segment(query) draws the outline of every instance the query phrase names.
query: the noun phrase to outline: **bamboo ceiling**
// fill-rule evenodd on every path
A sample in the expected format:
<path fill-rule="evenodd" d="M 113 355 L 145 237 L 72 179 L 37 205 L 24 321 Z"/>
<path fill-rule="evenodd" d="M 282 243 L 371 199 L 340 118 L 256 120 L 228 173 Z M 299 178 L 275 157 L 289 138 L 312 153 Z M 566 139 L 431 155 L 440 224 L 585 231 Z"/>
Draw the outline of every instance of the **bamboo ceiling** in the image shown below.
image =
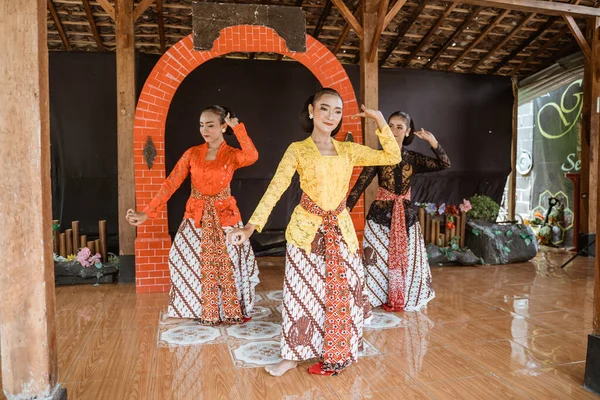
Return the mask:
<path fill-rule="evenodd" d="M 565 56 L 580 50 L 563 17 L 538 14 L 436 0 L 408 0 L 382 33 L 379 43 L 379 62 L 382 67 L 391 68 L 400 67 L 469 73 L 527 76 L 539 71 Z M 115 5 L 109 0 L 48 0 L 48 46 L 51 51 L 115 51 L 115 23 L 106 10 Z M 192 32 L 191 0 L 134 0 L 139 10 L 146 9 L 135 22 L 136 50 L 143 53 L 159 54 Z M 359 62 L 359 39 L 330 0 L 220 0 L 220 2 L 265 4 L 295 6 L 301 5 L 306 14 L 307 33 L 315 37 L 332 51 L 343 64 L 354 64 Z M 231 58 L 282 59 L 277 54 L 263 53 L 234 53 L 226 56 Z M 596 0 L 557 0 L 553 2 L 586 6 L 596 6 Z M 353 11 L 358 7 L 358 0 L 346 0 L 345 4 Z M 576 22 L 585 33 L 585 20 L 575 18 Z M 390 0 L 389 8 L 393 7 L 395 0 Z"/>

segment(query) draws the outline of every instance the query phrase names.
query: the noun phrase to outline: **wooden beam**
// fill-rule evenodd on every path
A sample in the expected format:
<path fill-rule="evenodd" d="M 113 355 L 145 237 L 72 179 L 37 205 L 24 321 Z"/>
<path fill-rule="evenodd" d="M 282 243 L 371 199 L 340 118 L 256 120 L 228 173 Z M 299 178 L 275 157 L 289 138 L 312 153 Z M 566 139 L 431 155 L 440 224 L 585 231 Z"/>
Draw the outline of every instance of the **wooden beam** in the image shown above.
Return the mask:
<path fill-rule="evenodd" d="M 512 129 L 511 152 L 511 172 L 509 176 L 508 195 L 508 220 L 515 221 L 516 203 L 516 184 L 517 172 L 516 168 L 517 160 L 518 134 L 518 82 L 517 78 L 513 77 L 512 80 L 513 98 Z"/>
<path fill-rule="evenodd" d="M 501 14 L 497 15 L 483 32 L 478 35 L 476 40 L 458 57 L 456 59 L 453 63 L 451 63 L 447 70 L 449 71 L 454 69 L 462 60 L 468 54 L 495 28 L 497 24 L 501 22 L 503 18 L 505 18 L 510 12 L 510 10 L 504 10 Z"/>
<path fill-rule="evenodd" d="M 455 41 L 462 32 L 468 27 L 470 23 L 472 23 L 484 7 L 479 6 L 470 14 L 468 18 L 464 20 L 462 24 L 459 27 L 445 43 L 442 47 L 430 60 L 425 66 L 425 68 L 430 68 L 452 43 L 455 43 Z"/>
<path fill-rule="evenodd" d="M 135 228 L 128 223 L 125 218 L 128 209 L 134 207 L 135 201 L 133 134 L 135 106 L 136 102 L 135 83 L 135 42 L 133 12 L 134 0 L 116 0 L 116 39 L 117 113 L 118 187 L 118 203 L 119 251 L 121 255 L 134 256 L 135 252 L 134 245 L 136 234 Z"/>
<path fill-rule="evenodd" d="M 379 81 L 378 76 L 379 70 L 378 65 L 376 60 L 370 61 L 368 57 L 371 42 L 374 36 L 378 21 L 379 0 L 363 0 L 361 7 L 362 22 L 364 29 L 364 35 L 360 44 L 360 95 L 361 103 L 367 107 L 377 110 L 379 107 Z M 364 144 L 372 148 L 378 148 L 379 142 L 376 134 L 377 126 L 373 119 L 363 119 L 362 122 Z M 375 198 L 377 187 L 376 181 L 371 183 L 365 192 L 365 209 L 366 211 Z"/>
<path fill-rule="evenodd" d="M 431 27 L 427 33 L 421 40 L 416 47 L 412 50 L 410 54 L 404 61 L 403 66 L 409 66 L 411 62 L 421 49 L 428 43 L 432 36 L 436 33 L 438 29 L 444 21 L 451 13 L 455 9 L 456 4 L 451 4 L 446 10 L 443 15 L 440 16 L 435 24 Z"/>
<path fill-rule="evenodd" d="M 384 20 L 382 31 L 386 29 L 386 28 L 405 4 L 407 0 L 397 0 L 395 4 L 392 7 L 387 13 Z"/>
<path fill-rule="evenodd" d="M 534 18 L 535 18 L 536 14 L 532 14 L 525 18 L 515 27 L 513 29 L 503 40 L 496 45 L 483 57 L 477 62 L 473 66 L 468 72 L 475 72 L 479 66 L 485 62 L 488 59 L 494 55 L 497 51 L 501 49 L 527 24 Z M 512 217 L 511 220 L 515 220 Z"/>
<path fill-rule="evenodd" d="M 515 75 L 524 67 L 530 62 L 535 59 L 543 52 L 547 49 L 553 44 L 561 38 L 565 36 L 569 30 L 569 27 L 565 25 L 559 31 L 543 44 L 535 51 L 528 57 L 524 60 L 516 67 L 511 71 L 511 75 Z"/>
<path fill-rule="evenodd" d="M 350 30 L 350 25 L 346 22 L 344 28 L 339 37 L 333 52 L 334 55 L 336 55 L 340 49 L 348 34 Z M 352 14 L 356 17 L 359 12 L 360 12 L 361 8 L 361 4 L 362 0 L 359 0 L 359 1 L 356 8 Z"/>
<path fill-rule="evenodd" d="M 319 36 L 323 26 L 325 23 L 331 11 L 333 4 L 331 0 L 326 0 L 325 6 L 324 6 L 319 18 L 319 19 L 313 31 L 312 37 L 313 36 L 317 40 Z"/>
<path fill-rule="evenodd" d="M 70 51 L 71 49 L 68 39 L 63 28 L 62 24 L 56 11 L 56 9 L 52 0 L 47 0 L 47 6 L 50 12 L 55 25 L 57 28 L 59 35 L 64 46 L 67 51 Z"/>
<path fill-rule="evenodd" d="M 360 39 L 362 40 L 363 34 L 363 27 L 359 24 L 357 20 L 342 0 L 332 0 L 335 5 L 338 9 L 344 18 L 350 25 Z"/>
<path fill-rule="evenodd" d="M 103 45 L 102 40 L 98 32 L 96 25 L 91 8 L 89 4 L 89 0 L 82 0 L 83 7 L 87 16 L 91 31 L 95 39 L 98 51 L 106 51 Z"/>
<path fill-rule="evenodd" d="M 116 21 L 115 16 L 115 9 L 111 3 L 107 0 L 96 0 L 97 2 L 111 18 L 114 21 Z"/>
<path fill-rule="evenodd" d="M 160 46 L 161 53 L 165 54 L 166 48 L 165 39 L 164 22 L 163 9 L 162 0 L 156 0 L 157 17 Z"/>
<path fill-rule="evenodd" d="M 575 17 L 583 17 L 600 16 L 600 9 L 592 7 L 568 4 L 557 2 L 553 2 L 538 0 L 442 0 L 442 1 L 459 3 L 472 4 L 481 6 L 512 10 L 548 15 L 561 16 L 565 14 Z"/>
<path fill-rule="evenodd" d="M 379 66 L 384 65 L 387 60 L 399 44 L 418 17 L 426 6 L 427 0 L 420 0 L 419 6 L 414 9 L 409 19 L 402 27 L 394 39 L 390 44 L 387 49 L 380 61 Z"/>
<path fill-rule="evenodd" d="M 590 211 L 596 214 L 594 229 L 596 234 L 595 255 L 595 276 L 593 318 L 593 334 L 600 336 L 600 240 L 598 240 L 600 233 L 600 219 L 597 214 L 597 210 L 600 210 L 600 184 L 597 183 L 600 176 L 600 18 L 589 19 L 592 28 L 591 55 L 589 64 L 591 68 L 591 79 L 588 83 L 591 87 L 591 97 L 592 99 L 590 119 L 590 161 L 592 161 L 590 168 L 590 189 L 595 191 L 595 195 L 594 210 L 590 206 Z"/>
<path fill-rule="evenodd" d="M 148 8 L 154 1 L 155 0 L 141 0 L 135 8 L 133 17 L 134 23 L 143 15 Z"/>
<path fill-rule="evenodd" d="M 389 0 L 380 0 L 380 5 L 378 13 L 377 22 L 375 28 L 368 55 L 370 63 L 375 61 L 378 50 L 379 39 L 380 39 L 384 24 L 385 17 L 389 3 Z"/>
<path fill-rule="evenodd" d="M 558 19 L 557 17 L 551 17 L 532 35 L 529 37 L 533 38 L 523 43 L 500 61 L 490 72 L 491 75 L 497 72 L 509 63 L 513 59 L 519 55 L 523 50 L 532 44 L 542 36 Z"/>
<path fill-rule="evenodd" d="M 333 51 L 333 54 L 336 55 L 339 51 L 345 40 L 350 30 L 350 27 L 347 23 L 340 35 Z"/>
<path fill-rule="evenodd" d="M 591 50 L 589 44 L 586 39 L 573 17 L 568 15 L 563 15 L 563 18 L 577 42 L 586 58 L 589 59 L 591 55 Z"/>
<path fill-rule="evenodd" d="M 50 125 L 48 74 L 47 24 L 48 3 L 43 0 L 18 2 L 6 0 L 0 2 L 0 48 L 2 52 L 0 59 L 0 119 L 1 123 L 0 144 L 0 170 L 2 174 L 2 189 L 0 193 L 0 243 L 2 263 L 0 278 L 0 291 L 2 298 L 0 309 L 2 398 L 25 399 L 67 398 L 58 384 L 59 370 L 57 360 L 56 310 L 53 260 L 52 253 L 52 223 Z"/>
<path fill-rule="evenodd" d="M 581 152 L 581 171 L 581 198 L 580 211 L 581 215 L 580 222 L 581 232 L 585 234 L 593 233 L 595 226 L 595 215 L 590 211 L 594 208 L 590 200 L 593 194 L 596 195 L 591 190 L 590 174 L 591 129 L 590 129 L 592 106 L 592 73 L 593 61 L 584 58 L 583 95 L 582 125 Z M 591 44 L 593 33 L 593 23 L 594 19 L 588 19 L 586 26 L 586 38 Z"/>
<path fill-rule="evenodd" d="M 585 66 L 588 70 L 584 74 L 584 79 L 589 77 L 584 90 L 584 95 L 588 93 L 589 101 L 585 104 L 588 108 L 584 114 L 588 119 L 584 125 L 588 130 L 585 134 L 589 140 L 589 151 L 588 155 L 589 167 L 588 220 L 588 232 L 595 233 L 597 239 L 600 235 L 598 228 L 600 221 L 598 214 L 600 207 L 598 203 L 600 200 L 600 195 L 599 191 L 600 187 L 600 18 L 589 18 L 587 31 L 588 30 L 592 54 L 591 53 L 590 62 L 585 61 Z M 596 256 L 596 280 L 594 304 L 594 334 L 600 334 L 600 308 L 595 307 L 600 303 L 599 294 L 598 265 L 597 261 L 600 257 Z M 596 251 L 598 251 L 598 244 L 600 240 L 596 240 Z"/>

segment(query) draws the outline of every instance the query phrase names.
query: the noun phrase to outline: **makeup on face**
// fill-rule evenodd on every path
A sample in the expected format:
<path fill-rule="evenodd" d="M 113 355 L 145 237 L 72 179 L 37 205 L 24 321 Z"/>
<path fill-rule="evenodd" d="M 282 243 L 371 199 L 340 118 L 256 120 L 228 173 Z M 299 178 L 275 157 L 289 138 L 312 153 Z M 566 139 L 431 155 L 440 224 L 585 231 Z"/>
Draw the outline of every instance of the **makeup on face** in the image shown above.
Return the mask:
<path fill-rule="evenodd" d="M 395 137 L 405 137 L 409 128 L 406 119 L 402 117 L 394 117 L 392 118 L 391 118 L 388 124 L 392 132 Z"/>
<path fill-rule="evenodd" d="M 206 142 L 211 142 L 217 140 L 221 140 L 223 137 L 222 126 L 220 122 L 220 116 L 214 113 L 210 112 L 204 112 L 200 118 L 200 132 L 202 136 Z"/>
<path fill-rule="evenodd" d="M 338 126 L 342 118 L 343 112 L 343 104 L 340 98 L 335 95 L 325 94 L 318 99 L 312 109 L 313 120 L 316 128 L 325 132 L 331 132 Z"/>

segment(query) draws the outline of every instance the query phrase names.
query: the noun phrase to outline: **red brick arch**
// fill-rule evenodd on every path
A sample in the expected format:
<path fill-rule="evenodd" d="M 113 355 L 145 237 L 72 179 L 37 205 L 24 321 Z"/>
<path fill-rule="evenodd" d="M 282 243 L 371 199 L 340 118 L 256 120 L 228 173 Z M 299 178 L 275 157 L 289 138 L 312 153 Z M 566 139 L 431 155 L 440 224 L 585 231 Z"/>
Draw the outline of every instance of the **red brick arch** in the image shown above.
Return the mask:
<path fill-rule="evenodd" d="M 359 110 L 353 88 L 347 74 L 338 60 L 326 47 L 312 37 L 307 35 L 307 49 L 305 53 L 289 52 L 283 39 L 272 29 L 265 27 L 239 25 L 222 30 L 211 51 L 194 51 L 192 34 L 186 37 L 173 46 L 161 57 L 145 83 L 137 105 L 134 126 L 134 149 L 136 206 L 138 210 L 142 209 L 156 193 L 166 176 L 165 163 L 165 124 L 171 101 L 177 89 L 186 76 L 203 63 L 212 59 L 231 52 L 270 52 L 282 54 L 292 58 L 306 66 L 316 77 L 323 87 L 334 87 L 343 97 L 345 115 L 339 136 L 344 136 L 349 130 L 357 141 L 362 141 L 362 129 L 359 121 L 349 118 Z M 150 220 L 138 228 L 135 245 L 136 265 L 136 288 L 138 293 L 168 291 L 169 285 L 168 254 L 171 242 L 168 232 L 167 210 L 163 208 L 156 219 Z M 157 152 L 153 167 L 149 169 L 143 156 L 143 150 L 148 137 L 151 137 Z M 352 216 L 357 230 L 362 231 L 364 224 L 364 214 L 361 202 Z"/>

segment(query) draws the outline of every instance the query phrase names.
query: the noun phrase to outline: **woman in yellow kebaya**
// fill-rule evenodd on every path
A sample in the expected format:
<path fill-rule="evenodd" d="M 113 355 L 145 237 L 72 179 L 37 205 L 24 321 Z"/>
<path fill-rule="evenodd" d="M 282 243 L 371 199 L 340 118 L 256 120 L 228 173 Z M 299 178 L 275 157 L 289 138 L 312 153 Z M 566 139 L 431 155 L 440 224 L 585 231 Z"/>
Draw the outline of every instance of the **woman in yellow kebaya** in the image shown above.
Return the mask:
<path fill-rule="evenodd" d="M 246 226 L 229 232 L 228 239 L 235 244 L 243 244 L 254 231 L 263 229 L 273 208 L 289 185 L 294 174 L 298 172 L 303 193 L 300 204 L 295 208 L 286 231 L 287 248 L 284 288 L 281 354 L 283 359 L 281 363 L 266 368 L 269 373 L 278 376 L 295 367 L 298 361 L 317 358 L 321 361 L 309 369 L 312 374 L 336 375 L 356 359 L 362 342 L 362 333 L 365 310 L 370 310 L 364 286 L 364 275 L 362 262 L 358 252 L 358 242 L 351 218 L 346 208 L 346 197 L 354 166 L 394 165 L 400 162 L 400 149 L 381 113 L 362 106 L 363 112 L 356 116 L 376 119 L 379 128 L 377 134 L 384 150 L 376 150 L 351 142 L 340 142 L 332 138 L 341 128 L 343 105 L 342 97 L 334 89 L 322 89 L 306 101 L 301 115 L 303 128 L 310 136 L 305 140 L 293 143 L 288 147 L 266 192 Z"/>

